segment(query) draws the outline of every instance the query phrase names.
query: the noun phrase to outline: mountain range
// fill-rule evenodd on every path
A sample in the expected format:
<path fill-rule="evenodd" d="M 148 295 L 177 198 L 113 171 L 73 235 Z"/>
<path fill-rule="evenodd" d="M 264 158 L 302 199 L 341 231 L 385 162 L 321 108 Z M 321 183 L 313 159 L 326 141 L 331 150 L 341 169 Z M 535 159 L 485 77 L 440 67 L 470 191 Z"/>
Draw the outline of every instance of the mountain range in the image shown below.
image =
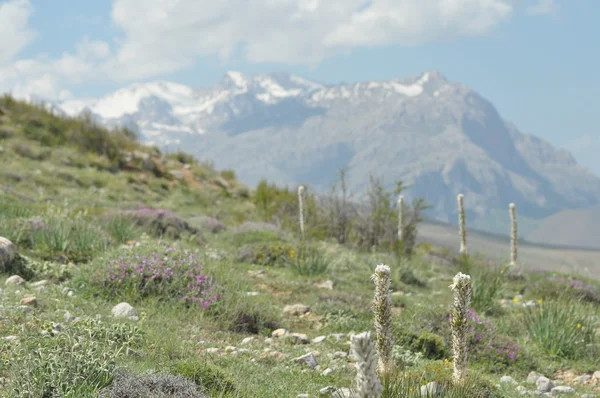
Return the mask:
<path fill-rule="evenodd" d="M 523 221 L 523 234 L 532 233 L 541 226 L 543 219 L 566 210 L 594 208 L 600 204 L 600 178 L 578 164 L 568 151 L 556 148 L 541 138 L 521 132 L 515 125 L 501 117 L 492 103 L 470 88 L 449 80 L 439 71 L 429 71 L 410 78 L 327 85 L 285 73 L 245 76 L 238 72 L 228 72 L 215 87 L 199 89 L 164 81 L 134 84 L 100 98 L 53 102 L 56 109 L 72 117 L 86 111 L 105 125 L 126 125 L 137 130 L 143 141 L 171 150 L 180 148 L 201 158 L 213 161 L 216 167 L 234 169 L 240 180 L 253 187 L 262 177 L 282 185 L 308 184 L 318 192 L 326 192 L 341 167 L 348 166 L 349 189 L 360 195 L 364 193 L 371 173 L 380 176 L 389 188 L 399 179 L 410 186 L 405 196 L 425 198 L 433 207 L 429 216 L 444 221 L 456 222 L 456 195 L 463 192 L 470 224 L 480 229 L 495 232 L 505 232 L 508 225 L 508 203 L 514 202 Z"/>

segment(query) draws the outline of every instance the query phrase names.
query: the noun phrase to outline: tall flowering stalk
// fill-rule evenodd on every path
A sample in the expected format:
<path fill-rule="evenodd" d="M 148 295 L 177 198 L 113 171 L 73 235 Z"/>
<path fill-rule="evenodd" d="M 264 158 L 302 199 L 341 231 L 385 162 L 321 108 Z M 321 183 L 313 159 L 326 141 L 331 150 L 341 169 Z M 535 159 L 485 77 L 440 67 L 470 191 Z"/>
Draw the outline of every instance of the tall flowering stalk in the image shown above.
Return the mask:
<path fill-rule="evenodd" d="M 302 242 L 304 242 L 305 238 L 304 223 L 303 204 L 304 186 L 300 185 L 297 192 L 298 196 L 299 210 L 299 222 L 301 234 Z"/>
<path fill-rule="evenodd" d="M 466 220 L 464 206 L 464 197 L 461 193 L 457 197 L 459 212 L 459 220 L 460 242 L 460 255 L 467 255 L 467 248 L 466 225 Z"/>
<path fill-rule="evenodd" d="M 403 238 L 403 234 L 404 204 L 404 198 L 401 194 L 398 199 L 398 242 L 402 242 Z"/>
<path fill-rule="evenodd" d="M 509 211 L 511 219 L 511 232 L 510 243 L 511 247 L 510 260 L 510 265 L 515 267 L 517 260 L 517 220 L 516 207 L 514 203 L 509 204 Z"/>
<path fill-rule="evenodd" d="M 358 398 L 380 398 L 383 391 L 383 387 L 377 375 L 378 354 L 370 338 L 370 332 L 365 332 L 351 337 L 351 351 L 356 361 L 356 368 L 357 372 L 356 379 L 356 390 Z"/>
<path fill-rule="evenodd" d="M 471 299 L 471 276 L 459 273 L 453 279 L 453 283 L 450 287 L 454 293 L 454 298 L 451 315 L 452 340 L 454 359 L 454 365 L 453 380 L 454 384 L 460 384 L 464 382 L 467 374 L 467 349 L 466 345 L 467 339 L 467 314 Z"/>
<path fill-rule="evenodd" d="M 375 272 L 371 277 L 375 284 L 375 290 L 373 306 L 375 331 L 376 331 L 376 345 L 379 356 L 379 361 L 378 370 L 385 375 L 390 371 L 391 353 L 393 345 L 392 340 L 392 319 L 390 287 L 390 277 L 391 271 L 389 266 L 381 264 L 376 266 Z"/>

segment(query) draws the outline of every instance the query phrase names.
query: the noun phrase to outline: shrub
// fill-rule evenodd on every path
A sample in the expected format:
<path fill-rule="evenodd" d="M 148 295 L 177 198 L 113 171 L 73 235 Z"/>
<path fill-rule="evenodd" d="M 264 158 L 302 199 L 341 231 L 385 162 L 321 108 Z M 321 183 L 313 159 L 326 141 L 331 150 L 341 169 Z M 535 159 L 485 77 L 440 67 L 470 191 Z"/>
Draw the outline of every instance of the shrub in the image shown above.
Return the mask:
<path fill-rule="evenodd" d="M 205 216 L 197 216 L 199 217 L 194 217 L 189 220 L 190 224 L 195 226 L 204 231 L 212 233 L 218 233 L 226 229 L 226 225 L 217 219 L 213 217 Z"/>
<path fill-rule="evenodd" d="M 234 170 L 228 169 L 226 170 L 222 170 L 220 173 L 223 178 L 229 181 L 233 181 L 236 179 L 235 172 Z"/>
<path fill-rule="evenodd" d="M 128 347 L 135 346 L 140 342 L 141 334 L 137 327 L 127 324 L 108 324 L 96 319 L 86 318 L 59 332 L 52 332 L 54 325 L 50 323 L 43 323 L 39 325 L 38 335 L 29 335 L 23 344 L 5 347 L 4 364 L 11 374 L 11 384 L 7 395 L 14 398 L 45 397 L 79 397 L 88 396 L 109 385 L 112 380 L 117 358 L 126 352 Z"/>
<path fill-rule="evenodd" d="M 119 297 L 143 298 L 152 296 L 164 298 L 175 297 L 189 304 L 198 304 L 203 308 L 207 308 L 218 300 L 215 281 L 204 273 L 199 260 L 195 254 L 187 252 L 179 252 L 171 247 L 159 253 L 154 252 L 148 257 L 130 253 L 110 262 L 106 272 L 104 284 L 106 290 L 109 294 Z"/>
<path fill-rule="evenodd" d="M 487 320 L 481 319 L 475 311 L 469 310 L 467 313 L 468 332 L 467 333 L 467 349 L 469 361 L 478 362 L 482 364 L 488 365 L 490 369 L 498 370 L 513 367 L 520 356 L 521 348 L 507 337 L 500 334 L 496 331 L 496 327 Z"/>
<path fill-rule="evenodd" d="M 528 293 L 538 299 L 548 300 L 553 299 L 571 299 L 580 300 L 591 303 L 600 304 L 600 289 L 590 283 L 573 278 L 558 276 L 549 276 L 533 285 Z"/>
<path fill-rule="evenodd" d="M 124 212 L 123 215 L 131 220 L 137 225 L 148 230 L 154 235 L 160 237 L 165 236 L 177 239 L 181 237 L 185 233 L 197 234 L 198 230 L 192 227 L 184 220 L 167 210 L 159 209 L 152 209 L 144 207 L 137 210 L 129 210 Z"/>
<path fill-rule="evenodd" d="M 190 398 L 207 398 L 207 396 L 201 392 L 199 387 L 190 380 L 182 376 L 165 373 L 150 373 L 139 376 L 122 370 L 116 373 L 111 386 L 101 391 L 100 397 L 105 398 L 169 398 L 173 397 Z"/>
<path fill-rule="evenodd" d="M 51 261 L 37 260 L 19 254 L 9 265 L 6 271 L 11 274 L 18 274 L 26 280 L 39 279 L 49 279 L 56 282 L 61 282 L 69 279 L 72 275 L 68 265 Z"/>
<path fill-rule="evenodd" d="M 172 365 L 170 369 L 170 373 L 183 376 L 192 381 L 197 385 L 210 392 L 215 393 L 228 393 L 235 392 L 236 390 L 234 383 L 219 367 L 209 364 L 203 361 L 193 360 L 187 360 L 178 362 Z"/>
<path fill-rule="evenodd" d="M 443 338 L 433 333 L 427 332 L 423 332 L 416 334 L 404 332 L 400 337 L 398 341 L 402 347 L 416 353 L 420 353 L 427 359 L 442 359 L 448 357 L 448 351 Z"/>
<path fill-rule="evenodd" d="M 275 243 L 271 244 L 250 245 L 240 248 L 238 255 L 238 261 L 247 262 L 270 267 L 283 267 L 289 259 L 294 258 L 297 254 L 296 250 L 292 247 L 288 245 L 280 243 Z"/>
<path fill-rule="evenodd" d="M 593 357 L 598 350 L 594 343 L 597 338 L 595 333 L 593 321 L 594 309 L 591 305 L 574 300 L 548 300 L 533 308 L 525 310 L 525 324 L 530 337 L 547 356 L 555 358 L 582 358 L 587 355 Z"/>

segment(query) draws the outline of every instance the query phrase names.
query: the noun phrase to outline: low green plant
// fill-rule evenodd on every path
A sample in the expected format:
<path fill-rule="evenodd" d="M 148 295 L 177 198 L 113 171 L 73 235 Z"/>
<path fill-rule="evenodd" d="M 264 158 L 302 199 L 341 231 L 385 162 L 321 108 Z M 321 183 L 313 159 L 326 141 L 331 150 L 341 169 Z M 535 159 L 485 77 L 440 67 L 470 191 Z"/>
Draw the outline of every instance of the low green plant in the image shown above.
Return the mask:
<path fill-rule="evenodd" d="M 1 349 L 4 353 L 2 366 L 9 373 L 11 382 L 7 395 L 11 398 L 48 397 L 81 397 L 92 396 L 103 388 L 111 384 L 116 366 L 117 359 L 126 353 L 128 348 L 139 343 L 142 336 L 140 330 L 134 326 L 108 324 L 100 320 L 86 318 L 60 331 L 53 330 L 57 325 L 47 322 L 33 321 L 39 325 L 38 333 L 27 335 L 27 341 L 16 346 L 5 343 Z"/>
<path fill-rule="evenodd" d="M 140 232 L 136 226 L 129 217 L 126 217 L 122 215 L 115 215 L 107 222 L 105 227 L 107 231 L 114 240 L 118 243 L 124 243 L 132 240 L 139 236 Z"/>
<path fill-rule="evenodd" d="M 170 373 L 183 376 L 191 380 L 196 384 L 206 390 L 213 393 L 230 393 L 236 391 L 235 385 L 231 378 L 220 368 L 204 361 L 194 360 L 186 360 L 174 363 L 170 368 Z"/>
<path fill-rule="evenodd" d="M 29 247 L 41 254 L 45 258 L 50 259 L 55 258 L 60 255 L 65 255 L 71 260 L 77 262 L 88 261 L 97 254 L 106 250 L 110 244 L 110 236 L 100 228 L 92 224 L 81 218 L 70 219 L 66 218 L 57 218 L 53 217 L 46 220 L 46 224 L 43 228 L 39 228 L 32 230 L 28 238 L 29 242 Z"/>
<path fill-rule="evenodd" d="M 303 276 L 316 276 L 326 274 L 329 270 L 331 261 L 328 256 L 327 256 L 320 251 L 312 247 L 307 247 L 300 250 L 298 255 L 289 257 L 286 261 L 287 266 L 297 274 Z"/>
<path fill-rule="evenodd" d="M 496 310 L 498 305 L 498 300 L 505 284 L 505 275 L 510 267 L 507 265 L 496 268 L 484 265 L 473 266 L 471 271 L 472 279 L 472 290 L 471 307 L 476 311 L 483 314 L 489 314 Z"/>
<path fill-rule="evenodd" d="M 595 332 L 593 321 L 596 311 L 592 305 L 571 299 L 572 300 L 548 300 L 533 308 L 526 309 L 524 313 L 525 326 L 529 336 L 546 355 L 552 358 L 583 358 L 588 356 L 592 359 L 594 354 L 600 354 L 596 344 L 597 338 Z"/>

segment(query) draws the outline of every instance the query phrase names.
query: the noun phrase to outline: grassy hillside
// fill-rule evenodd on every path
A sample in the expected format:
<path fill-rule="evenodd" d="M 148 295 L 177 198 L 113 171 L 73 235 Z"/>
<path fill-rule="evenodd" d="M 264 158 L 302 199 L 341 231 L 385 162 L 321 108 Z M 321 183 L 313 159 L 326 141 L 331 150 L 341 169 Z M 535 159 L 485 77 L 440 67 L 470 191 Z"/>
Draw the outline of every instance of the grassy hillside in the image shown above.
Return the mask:
<path fill-rule="evenodd" d="M 236 181 L 233 171 L 218 171 L 181 153 L 166 155 L 137 143 L 128 131 L 106 131 L 88 120 L 56 118 L 44 110 L 5 98 L 0 99 L 0 236 L 12 241 L 0 240 L 0 265 L 3 271 L 0 316 L 0 397 L 254 397 L 349 396 L 356 375 L 354 357 L 348 353 L 351 335 L 373 329 L 372 303 L 374 286 L 370 278 L 377 264 L 389 264 L 392 270 L 393 372 L 386 387 L 385 397 L 417 397 L 425 384 L 437 381 L 445 397 L 516 397 L 537 389 L 533 370 L 575 390 L 578 397 L 600 390 L 600 365 L 600 287 L 593 280 L 554 273 L 523 272 L 474 258 L 458 258 L 449 251 L 424 242 L 410 250 L 411 228 L 406 227 L 404 245 L 397 245 L 393 226 L 397 224 L 388 193 L 379 191 L 368 213 L 346 211 L 343 199 L 321 202 L 309 194 L 305 199 L 306 242 L 301 243 L 297 226 L 297 193 L 263 183 L 254 193 Z M 473 297 L 468 319 L 469 381 L 463 386 L 452 386 L 452 339 L 449 318 L 452 292 L 448 287 L 459 270 L 473 277 Z M 506 381 L 497 386 L 502 375 L 512 376 L 521 386 Z M 412 206 L 408 219 L 419 219 Z"/>

